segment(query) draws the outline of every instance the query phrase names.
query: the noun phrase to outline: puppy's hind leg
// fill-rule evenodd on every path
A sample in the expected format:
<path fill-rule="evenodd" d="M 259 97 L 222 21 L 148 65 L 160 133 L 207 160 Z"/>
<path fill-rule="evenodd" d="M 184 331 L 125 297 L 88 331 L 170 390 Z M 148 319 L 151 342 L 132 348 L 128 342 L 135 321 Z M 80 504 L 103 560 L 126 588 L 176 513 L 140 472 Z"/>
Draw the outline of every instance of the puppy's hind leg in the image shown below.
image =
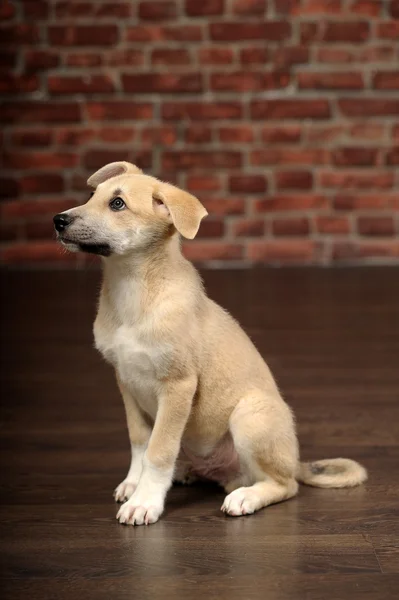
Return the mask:
<path fill-rule="evenodd" d="M 221 510 L 231 516 L 239 516 L 253 513 L 258 510 L 271 504 L 286 500 L 296 495 L 299 486 L 295 478 L 298 461 L 298 451 L 294 425 L 290 410 L 280 397 L 276 388 L 268 392 L 258 391 L 241 400 L 233 412 L 230 421 L 230 428 L 236 450 L 240 458 L 241 478 L 231 482 L 224 487 L 229 493 L 225 499 Z M 246 482 L 245 486 L 237 487 L 239 481 Z"/>

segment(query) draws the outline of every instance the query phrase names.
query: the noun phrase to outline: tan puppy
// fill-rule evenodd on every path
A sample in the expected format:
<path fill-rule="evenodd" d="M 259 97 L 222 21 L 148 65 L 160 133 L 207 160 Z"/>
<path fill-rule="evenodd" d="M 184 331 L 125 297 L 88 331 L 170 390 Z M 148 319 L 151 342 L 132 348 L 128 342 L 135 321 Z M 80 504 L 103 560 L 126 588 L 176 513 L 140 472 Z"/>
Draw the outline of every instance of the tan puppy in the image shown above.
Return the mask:
<path fill-rule="evenodd" d="M 221 510 L 232 516 L 250 514 L 268 505 L 293 497 L 298 491 L 298 481 L 320 487 L 346 487 L 358 485 L 368 476 L 362 466 L 350 459 L 332 459 L 300 464 L 293 415 L 281 397 L 269 369 L 246 334 L 229 314 L 207 297 L 197 271 L 180 253 L 179 234 L 190 239 L 195 237 L 202 219 L 207 213 L 201 203 L 192 195 L 144 174 L 134 165 L 120 161 L 105 166 L 89 178 L 88 185 L 95 189 L 88 203 L 53 217 L 59 239 L 68 249 L 94 252 L 103 256 L 104 275 L 94 332 L 96 347 L 113 366 L 125 406 L 132 453 L 129 473 L 115 491 L 116 500 L 125 502 L 116 515 L 120 523 L 141 525 L 156 522 L 163 511 L 166 494 L 173 480 L 188 481 L 198 476 L 218 481 L 228 492 Z"/>

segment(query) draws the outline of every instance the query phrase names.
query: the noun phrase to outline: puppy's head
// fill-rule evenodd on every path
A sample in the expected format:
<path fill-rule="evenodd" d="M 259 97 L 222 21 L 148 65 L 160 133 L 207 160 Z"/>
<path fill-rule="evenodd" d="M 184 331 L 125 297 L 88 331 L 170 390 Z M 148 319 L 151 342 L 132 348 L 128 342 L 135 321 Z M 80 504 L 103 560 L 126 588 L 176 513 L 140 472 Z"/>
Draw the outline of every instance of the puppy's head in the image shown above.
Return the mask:
<path fill-rule="evenodd" d="M 84 251 L 107 256 L 114 254 L 123 255 L 135 250 L 145 249 L 155 242 L 165 239 L 177 232 L 186 238 L 191 239 L 195 237 L 202 219 L 208 213 L 196 197 L 173 186 L 146 175 L 136 166 L 126 162 L 115 162 L 105 166 L 92 175 L 87 182 L 90 187 L 94 188 L 87 203 L 54 216 L 54 223 L 59 241 L 68 249 L 74 251 Z"/>

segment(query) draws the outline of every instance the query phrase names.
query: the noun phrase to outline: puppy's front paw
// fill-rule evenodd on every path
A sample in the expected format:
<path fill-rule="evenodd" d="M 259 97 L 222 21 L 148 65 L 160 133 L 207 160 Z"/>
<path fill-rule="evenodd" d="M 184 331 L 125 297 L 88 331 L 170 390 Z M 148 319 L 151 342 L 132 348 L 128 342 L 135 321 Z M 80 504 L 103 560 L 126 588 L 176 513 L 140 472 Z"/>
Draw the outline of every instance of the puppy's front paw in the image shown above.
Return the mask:
<path fill-rule="evenodd" d="M 163 503 L 159 501 L 156 497 L 146 499 L 138 497 L 134 494 L 129 501 L 124 504 L 119 510 L 116 517 L 120 524 L 139 525 L 146 525 L 154 523 L 158 520 L 163 511 Z"/>
<path fill-rule="evenodd" d="M 125 479 L 122 483 L 120 483 L 114 491 L 114 498 L 116 502 L 124 502 L 130 499 L 134 492 L 137 486 L 137 483 L 129 479 Z"/>

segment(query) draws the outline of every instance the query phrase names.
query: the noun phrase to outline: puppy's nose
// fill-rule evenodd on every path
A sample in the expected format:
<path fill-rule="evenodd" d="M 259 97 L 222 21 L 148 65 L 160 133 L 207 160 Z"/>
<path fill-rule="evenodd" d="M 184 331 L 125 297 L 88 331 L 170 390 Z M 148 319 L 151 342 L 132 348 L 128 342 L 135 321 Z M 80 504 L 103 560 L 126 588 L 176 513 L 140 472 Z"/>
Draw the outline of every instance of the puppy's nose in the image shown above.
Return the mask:
<path fill-rule="evenodd" d="M 53 220 L 55 228 L 58 232 L 62 232 L 70 225 L 73 220 L 73 217 L 65 213 L 61 213 L 54 216 Z"/>

